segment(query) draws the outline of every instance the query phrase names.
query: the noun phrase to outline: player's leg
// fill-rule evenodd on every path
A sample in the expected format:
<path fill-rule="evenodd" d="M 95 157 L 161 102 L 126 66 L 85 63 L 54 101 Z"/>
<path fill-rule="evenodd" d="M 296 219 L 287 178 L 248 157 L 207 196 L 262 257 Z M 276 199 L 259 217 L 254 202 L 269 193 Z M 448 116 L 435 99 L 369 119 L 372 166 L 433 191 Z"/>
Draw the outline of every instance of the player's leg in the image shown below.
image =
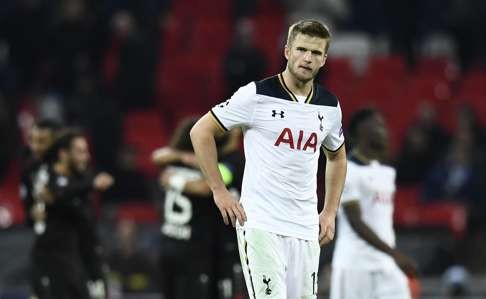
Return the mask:
<path fill-rule="evenodd" d="M 382 271 L 378 272 L 377 294 L 376 299 L 411 299 L 411 295 L 410 290 L 408 284 L 408 280 L 405 274 L 397 267 L 392 267 L 394 268 L 385 269 Z"/>
<path fill-rule="evenodd" d="M 248 292 L 251 299 L 268 299 L 272 298 L 287 299 L 286 292 L 285 269 L 286 267 L 282 237 L 271 233 L 256 229 L 250 229 L 238 228 L 237 232 L 239 252 Z"/>
<path fill-rule="evenodd" d="M 345 269 L 337 267 L 333 267 L 331 275 L 330 299 L 351 299 L 374 298 L 375 279 L 372 272 L 358 269 Z"/>
<path fill-rule="evenodd" d="M 312 299 L 317 297 L 317 276 L 319 264 L 320 248 L 318 241 L 310 241 L 293 238 L 285 238 L 287 245 L 288 253 L 287 284 L 287 291 L 288 299 Z"/>

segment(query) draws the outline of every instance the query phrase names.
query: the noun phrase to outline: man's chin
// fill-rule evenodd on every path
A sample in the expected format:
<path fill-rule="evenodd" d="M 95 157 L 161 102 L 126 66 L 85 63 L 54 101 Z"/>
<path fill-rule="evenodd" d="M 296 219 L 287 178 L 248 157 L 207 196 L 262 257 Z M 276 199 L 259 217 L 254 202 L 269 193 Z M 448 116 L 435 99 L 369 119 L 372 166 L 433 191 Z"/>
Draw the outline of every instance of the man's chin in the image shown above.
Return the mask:
<path fill-rule="evenodd" d="M 296 78 L 300 81 L 306 83 L 312 80 L 314 77 L 311 73 L 307 74 L 299 73 L 299 71 L 296 75 Z"/>

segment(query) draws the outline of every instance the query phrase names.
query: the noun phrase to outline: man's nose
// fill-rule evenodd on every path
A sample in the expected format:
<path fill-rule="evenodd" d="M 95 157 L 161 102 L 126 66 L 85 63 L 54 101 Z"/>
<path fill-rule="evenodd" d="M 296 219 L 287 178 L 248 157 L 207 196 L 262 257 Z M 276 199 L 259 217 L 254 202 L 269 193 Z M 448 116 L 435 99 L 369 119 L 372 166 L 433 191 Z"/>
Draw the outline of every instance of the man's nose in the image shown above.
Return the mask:
<path fill-rule="evenodd" d="M 304 61 L 309 62 L 311 62 L 311 55 L 312 55 L 310 51 L 306 51 L 308 52 L 305 52 L 303 59 L 304 57 Z"/>

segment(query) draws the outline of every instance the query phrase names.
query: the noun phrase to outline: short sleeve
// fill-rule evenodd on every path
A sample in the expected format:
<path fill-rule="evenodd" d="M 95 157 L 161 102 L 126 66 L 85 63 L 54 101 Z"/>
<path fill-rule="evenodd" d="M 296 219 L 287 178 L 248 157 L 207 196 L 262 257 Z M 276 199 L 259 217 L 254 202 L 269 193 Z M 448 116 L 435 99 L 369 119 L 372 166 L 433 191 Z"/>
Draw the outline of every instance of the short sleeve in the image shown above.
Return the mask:
<path fill-rule="evenodd" d="M 256 87 L 254 82 L 242 87 L 236 91 L 230 99 L 215 106 L 211 109 L 211 113 L 220 126 L 225 130 L 228 130 L 237 127 L 248 127 L 251 125 L 252 117 L 256 102 Z"/>
<path fill-rule="evenodd" d="M 355 166 L 348 161 L 347 172 L 344 186 L 341 201 L 343 203 L 359 200 L 361 196 L 360 187 L 360 178 L 359 173 Z"/>
<path fill-rule="evenodd" d="M 336 108 L 336 115 L 333 126 L 332 126 L 331 130 L 328 134 L 324 140 L 322 145 L 323 145 L 326 150 L 333 152 L 339 150 L 344 143 L 344 137 L 342 123 L 342 114 L 341 109 L 339 103 Z"/>

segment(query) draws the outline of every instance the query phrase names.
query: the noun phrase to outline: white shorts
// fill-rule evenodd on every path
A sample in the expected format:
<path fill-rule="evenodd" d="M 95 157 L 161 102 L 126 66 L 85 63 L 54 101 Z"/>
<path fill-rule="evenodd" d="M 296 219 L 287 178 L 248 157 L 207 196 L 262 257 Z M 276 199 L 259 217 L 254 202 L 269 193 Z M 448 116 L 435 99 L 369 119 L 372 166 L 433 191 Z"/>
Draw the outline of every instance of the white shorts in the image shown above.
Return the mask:
<path fill-rule="evenodd" d="M 317 277 L 320 251 L 320 247 L 317 240 L 311 241 L 290 237 L 283 236 L 257 229 L 246 229 L 237 227 L 238 245 L 242 266 L 249 295 L 251 299 L 268 299 L 272 298 L 285 299 L 315 299 L 317 292 Z"/>
<path fill-rule="evenodd" d="M 397 267 L 390 268 L 374 271 L 358 269 L 333 267 L 331 277 L 330 299 L 360 299 L 364 298 L 383 299 L 411 299 L 410 290 L 408 286 L 408 280 L 404 273 Z"/>

